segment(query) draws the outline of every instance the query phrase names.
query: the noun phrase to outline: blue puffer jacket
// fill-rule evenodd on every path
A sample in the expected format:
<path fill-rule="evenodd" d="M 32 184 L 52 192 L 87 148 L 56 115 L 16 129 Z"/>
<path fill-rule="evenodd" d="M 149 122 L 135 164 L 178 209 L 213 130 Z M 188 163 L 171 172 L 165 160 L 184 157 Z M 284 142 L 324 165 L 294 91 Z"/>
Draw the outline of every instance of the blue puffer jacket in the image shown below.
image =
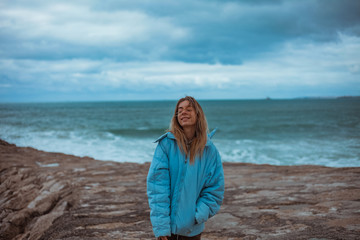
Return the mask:
<path fill-rule="evenodd" d="M 189 164 L 189 158 L 186 158 L 179 148 L 173 134 L 169 132 L 163 135 L 157 140 L 158 144 L 150 167 L 147 179 L 147 191 L 148 199 L 151 211 L 150 216 L 155 237 L 164 236 L 170 236 L 171 233 L 186 236 L 195 236 L 203 231 L 205 221 L 217 213 L 223 200 L 224 190 L 224 178 L 223 169 L 219 153 L 209 138 L 216 132 L 214 131 L 209 135 L 202 158 L 196 158 L 194 164 Z"/>

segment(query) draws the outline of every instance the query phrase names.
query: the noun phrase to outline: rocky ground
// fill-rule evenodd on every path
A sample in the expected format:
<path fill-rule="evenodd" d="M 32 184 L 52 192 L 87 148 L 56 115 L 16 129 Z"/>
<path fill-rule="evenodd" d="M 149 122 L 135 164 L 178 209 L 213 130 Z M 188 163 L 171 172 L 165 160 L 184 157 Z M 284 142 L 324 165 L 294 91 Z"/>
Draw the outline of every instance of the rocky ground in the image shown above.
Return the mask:
<path fill-rule="evenodd" d="M 65 154 L 44 152 L 29 148 L 22 148 L 0 141 L 0 222 L 0 239 L 142 239 L 154 239 L 149 218 L 149 210 L 146 194 L 146 176 L 150 164 L 119 163 L 100 161 L 89 158 L 81 158 Z M 226 179 L 226 189 L 224 203 L 219 213 L 207 223 L 202 239 L 356 239 L 360 239 L 360 168 L 332 168 L 317 166 L 280 166 L 225 163 L 224 168 Z"/>

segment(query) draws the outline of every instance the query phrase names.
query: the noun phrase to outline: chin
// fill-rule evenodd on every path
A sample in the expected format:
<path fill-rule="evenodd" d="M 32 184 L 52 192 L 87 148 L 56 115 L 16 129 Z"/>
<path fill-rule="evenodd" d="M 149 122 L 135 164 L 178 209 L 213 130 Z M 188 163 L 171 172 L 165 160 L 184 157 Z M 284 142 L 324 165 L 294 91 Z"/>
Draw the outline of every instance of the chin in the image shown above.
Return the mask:
<path fill-rule="evenodd" d="M 183 127 L 187 127 L 196 126 L 194 124 L 186 123 L 180 125 Z"/>

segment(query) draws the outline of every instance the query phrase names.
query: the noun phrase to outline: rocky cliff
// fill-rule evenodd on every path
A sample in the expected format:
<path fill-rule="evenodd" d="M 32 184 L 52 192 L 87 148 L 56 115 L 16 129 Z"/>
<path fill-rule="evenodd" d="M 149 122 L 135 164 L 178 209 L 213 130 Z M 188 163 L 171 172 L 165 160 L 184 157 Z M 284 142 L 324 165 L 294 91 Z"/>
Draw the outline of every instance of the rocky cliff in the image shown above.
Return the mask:
<path fill-rule="evenodd" d="M 1 140 L 0 145 L 0 175 L 1 179 L 0 192 L 1 226 L 0 239 L 154 239 L 149 218 L 149 210 L 146 194 L 146 176 L 150 164 L 122 163 L 99 161 L 86 157 L 82 158 L 58 153 L 49 153 L 30 148 L 17 147 Z M 226 189 L 223 206 L 218 214 L 207 222 L 202 239 L 360 239 L 360 168 L 332 168 L 317 166 L 280 166 L 225 163 Z"/>

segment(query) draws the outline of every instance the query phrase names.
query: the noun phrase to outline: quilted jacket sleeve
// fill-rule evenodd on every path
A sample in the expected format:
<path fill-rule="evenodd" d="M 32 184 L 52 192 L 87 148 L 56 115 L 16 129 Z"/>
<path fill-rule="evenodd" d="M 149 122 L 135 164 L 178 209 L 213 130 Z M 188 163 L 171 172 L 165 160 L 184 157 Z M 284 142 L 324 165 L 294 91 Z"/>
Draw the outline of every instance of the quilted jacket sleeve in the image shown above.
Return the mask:
<path fill-rule="evenodd" d="M 216 149 L 216 153 L 214 157 L 216 157 L 216 164 L 214 164 L 214 167 L 205 183 L 205 185 L 200 194 L 200 196 L 197 202 L 196 212 L 195 217 L 196 223 L 202 223 L 206 221 L 211 217 L 215 215 L 219 210 L 222 203 L 223 198 L 224 194 L 224 176 L 223 169 L 221 161 L 220 156 Z"/>
<path fill-rule="evenodd" d="M 158 143 L 148 174 L 147 179 L 147 192 L 150 209 L 150 217 L 155 237 L 164 236 L 171 236 L 170 223 L 170 183 L 169 164 L 168 157 L 163 148 L 161 144 L 162 143 Z"/>

